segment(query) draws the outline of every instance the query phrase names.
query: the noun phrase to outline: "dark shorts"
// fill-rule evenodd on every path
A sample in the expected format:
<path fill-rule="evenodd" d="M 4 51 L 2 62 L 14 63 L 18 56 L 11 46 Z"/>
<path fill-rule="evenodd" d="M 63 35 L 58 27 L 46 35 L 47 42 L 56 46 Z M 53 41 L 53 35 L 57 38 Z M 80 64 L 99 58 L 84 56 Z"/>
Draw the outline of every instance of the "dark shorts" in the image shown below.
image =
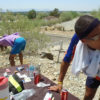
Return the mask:
<path fill-rule="evenodd" d="M 12 47 L 11 54 L 17 54 L 21 52 L 21 51 L 25 49 L 26 44 L 26 40 L 22 37 L 19 37 L 21 38 L 17 38 L 14 42 L 14 45 Z"/>
<path fill-rule="evenodd" d="M 86 86 L 90 88 L 98 88 L 99 84 L 100 86 L 100 81 L 95 79 L 96 78 L 88 77 L 87 76 L 86 82 Z"/>

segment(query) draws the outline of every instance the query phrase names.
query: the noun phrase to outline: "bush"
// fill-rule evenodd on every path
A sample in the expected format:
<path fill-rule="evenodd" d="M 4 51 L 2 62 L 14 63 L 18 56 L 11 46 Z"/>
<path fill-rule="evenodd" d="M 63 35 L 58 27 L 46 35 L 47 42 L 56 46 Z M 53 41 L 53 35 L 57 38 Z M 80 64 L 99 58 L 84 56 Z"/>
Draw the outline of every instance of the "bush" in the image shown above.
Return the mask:
<path fill-rule="evenodd" d="M 62 12 L 60 16 L 60 20 L 61 22 L 70 20 L 80 15 L 76 12 L 69 11 L 71 12 Z"/>
<path fill-rule="evenodd" d="M 50 16 L 52 16 L 59 17 L 60 15 L 59 9 L 55 8 L 54 10 L 50 12 Z"/>
<path fill-rule="evenodd" d="M 35 10 L 31 10 L 27 13 L 29 14 L 27 15 L 29 19 L 33 19 L 36 18 L 36 11 Z"/>

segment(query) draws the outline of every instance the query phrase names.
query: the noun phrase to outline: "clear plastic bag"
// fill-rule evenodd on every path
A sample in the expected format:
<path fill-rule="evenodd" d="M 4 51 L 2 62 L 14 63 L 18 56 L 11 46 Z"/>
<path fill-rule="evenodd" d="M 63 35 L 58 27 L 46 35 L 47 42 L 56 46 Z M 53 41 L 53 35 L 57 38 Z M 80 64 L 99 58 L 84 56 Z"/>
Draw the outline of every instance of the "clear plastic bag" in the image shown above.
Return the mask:
<path fill-rule="evenodd" d="M 35 90 L 33 89 L 27 89 L 25 90 L 24 90 L 21 92 L 13 96 L 14 100 L 25 100 L 30 97 L 34 95 L 35 94 Z"/>

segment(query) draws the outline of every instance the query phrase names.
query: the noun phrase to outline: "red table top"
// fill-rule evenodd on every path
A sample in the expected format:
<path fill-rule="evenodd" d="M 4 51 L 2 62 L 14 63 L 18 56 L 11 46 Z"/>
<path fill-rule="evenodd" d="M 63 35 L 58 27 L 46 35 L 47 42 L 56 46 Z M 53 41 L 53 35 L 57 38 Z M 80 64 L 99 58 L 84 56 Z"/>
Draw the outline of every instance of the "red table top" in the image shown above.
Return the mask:
<path fill-rule="evenodd" d="M 38 86 L 34 85 L 34 83 L 32 80 L 31 82 L 25 83 L 24 84 L 25 89 L 33 89 L 31 88 L 35 89 L 36 93 L 31 97 L 27 100 L 43 100 L 43 99 L 45 95 L 48 91 L 48 88 L 47 87 L 43 88 L 37 87 Z M 54 83 L 46 77 L 45 78 L 42 74 L 41 76 L 41 80 L 43 83 L 52 84 L 50 85 L 55 85 L 55 83 Z M 62 100 L 60 98 L 60 94 L 56 92 L 51 91 L 51 93 L 52 93 L 54 98 L 56 99 L 54 100 Z M 70 93 L 68 93 L 68 100 L 79 100 L 79 99 Z M 6 70 L 6 68 L 0 68 L 0 76 L 4 75 L 3 74 Z M 19 73 L 26 74 L 27 72 L 27 70 L 25 70 L 29 67 L 26 65 L 24 65 L 24 69 L 25 68 L 22 72 Z M 17 66 L 13 67 L 9 67 L 9 68 L 11 71 L 11 73 L 15 73 L 13 72 L 17 70 L 16 69 Z"/>

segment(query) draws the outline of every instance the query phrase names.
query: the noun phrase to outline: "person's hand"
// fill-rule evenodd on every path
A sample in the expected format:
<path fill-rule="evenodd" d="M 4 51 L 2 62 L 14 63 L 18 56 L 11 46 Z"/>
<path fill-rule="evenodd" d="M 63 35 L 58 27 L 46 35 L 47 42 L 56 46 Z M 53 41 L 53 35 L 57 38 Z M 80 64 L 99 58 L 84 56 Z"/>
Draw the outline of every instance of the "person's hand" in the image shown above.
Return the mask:
<path fill-rule="evenodd" d="M 58 85 L 51 86 L 48 88 L 49 90 L 57 92 L 61 92 L 62 88 L 62 84 L 56 84 Z"/>

